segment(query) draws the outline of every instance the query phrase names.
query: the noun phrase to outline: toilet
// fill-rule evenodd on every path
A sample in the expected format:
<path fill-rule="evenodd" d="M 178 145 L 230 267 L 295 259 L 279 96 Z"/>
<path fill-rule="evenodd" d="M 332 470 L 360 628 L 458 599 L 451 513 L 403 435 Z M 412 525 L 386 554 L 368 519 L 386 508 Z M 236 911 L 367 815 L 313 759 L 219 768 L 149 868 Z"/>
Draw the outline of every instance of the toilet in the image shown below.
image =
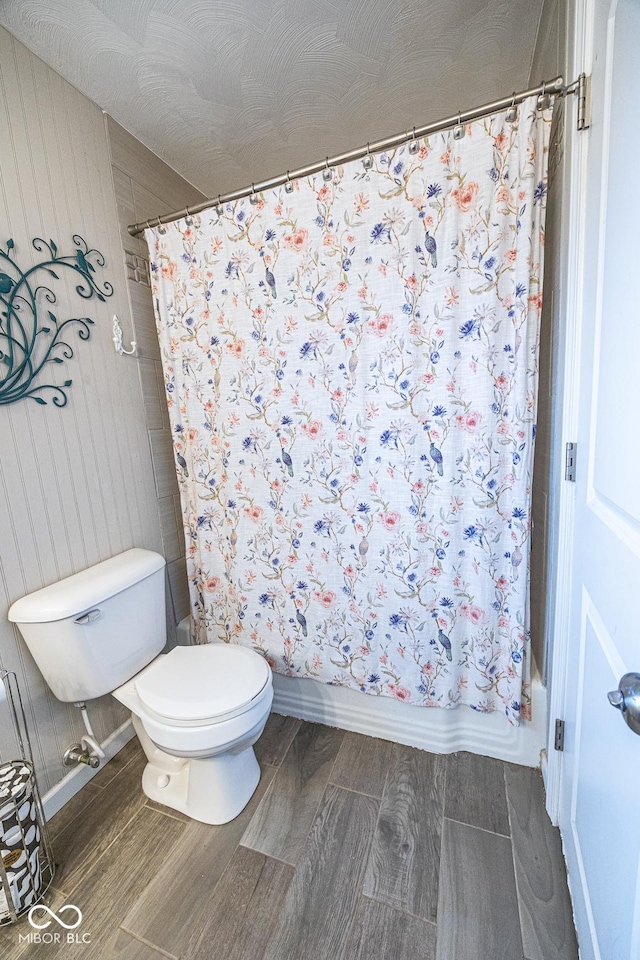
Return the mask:
<path fill-rule="evenodd" d="M 208 824 L 223 824 L 235 818 L 247 805 L 259 782 L 260 770 L 253 748 L 265 726 L 273 700 L 272 673 L 266 659 L 246 647 L 221 643 L 176 647 L 165 655 L 165 560 L 158 553 L 134 548 L 20 599 L 10 607 L 9 619 L 17 624 L 34 659 L 54 695 L 62 701 L 78 703 L 110 693 L 132 712 L 133 724 L 147 758 L 141 786 L 149 798 Z"/>

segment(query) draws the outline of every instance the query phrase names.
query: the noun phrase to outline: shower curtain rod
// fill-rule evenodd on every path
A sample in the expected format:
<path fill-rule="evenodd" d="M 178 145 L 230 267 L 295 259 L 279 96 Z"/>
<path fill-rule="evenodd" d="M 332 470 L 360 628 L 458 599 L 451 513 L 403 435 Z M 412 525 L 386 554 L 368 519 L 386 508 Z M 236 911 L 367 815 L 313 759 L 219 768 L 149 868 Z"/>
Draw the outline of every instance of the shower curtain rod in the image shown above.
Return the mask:
<path fill-rule="evenodd" d="M 277 187 L 299 178 L 306 177 L 341 164 L 359 159 L 400 145 L 405 142 L 415 140 L 451 127 L 461 125 L 519 104 L 531 96 L 557 95 L 562 96 L 581 91 L 584 81 L 584 74 L 579 79 L 566 87 L 561 76 L 530 89 L 457 114 L 385 139 L 309 165 L 251 185 L 183 209 L 179 211 L 129 225 L 128 230 L 130 235 L 137 236 L 150 227 L 169 223 L 242 198 L 253 196 L 259 192 Z"/>

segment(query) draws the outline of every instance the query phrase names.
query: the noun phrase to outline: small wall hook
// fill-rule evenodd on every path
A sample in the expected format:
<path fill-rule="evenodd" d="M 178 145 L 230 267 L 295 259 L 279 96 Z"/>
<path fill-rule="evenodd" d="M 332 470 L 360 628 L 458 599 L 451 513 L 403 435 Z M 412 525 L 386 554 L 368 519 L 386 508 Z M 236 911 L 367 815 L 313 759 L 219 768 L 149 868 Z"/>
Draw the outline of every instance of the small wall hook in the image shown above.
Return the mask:
<path fill-rule="evenodd" d="M 113 334 L 112 338 L 114 343 L 116 352 L 120 355 L 135 355 L 136 353 L 137 344 L 135 340 L 131 341 L 131 349 L 127 350 L 123 348 L 123 332 L 117 315 L 114 315 L 112 328 Z"/>

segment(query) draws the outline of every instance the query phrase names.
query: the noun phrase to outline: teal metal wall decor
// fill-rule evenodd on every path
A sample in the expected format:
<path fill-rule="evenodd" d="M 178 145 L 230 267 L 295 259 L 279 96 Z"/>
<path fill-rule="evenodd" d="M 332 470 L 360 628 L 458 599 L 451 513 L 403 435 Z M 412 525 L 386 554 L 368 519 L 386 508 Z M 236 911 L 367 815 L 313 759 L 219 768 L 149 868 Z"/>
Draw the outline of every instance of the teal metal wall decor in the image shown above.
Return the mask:
<path fill-rule="evenodd" d="M 82 299 L 91 299 L 94 294 L 102 303 L 113 294 L 113 286 L 106 281 L 100 286 L 95 276 L 97 267 L 104 267 L 104 256 L 97 249 L 91 249 L 81 236 L 73 235 L 76 252 L 62 256 L 53 240 L 46 241 L 38 237 L 31 240 L 35 251 L 46 254 L 45 259 L 23 271 L 16 262 L 14 240 L 8 239 L 3 249 L 0 245 L 0 405 L 9 404 L 28 397 L 45 406 L 47 401 L 41 392 L 51 391 L 50 398 L 55 406 L 64 408 L 68 399 L 66 391 L 72 384 L 71 378 L 60 385 L 52 383 L 33 383 L 47 364 L 61 364 L 74 356 L 74 350 L 63 336 L 69 334 L 71 325 L 75 325 L 80 340 L 89 340 L 93 321 L 88 317 L 77 317 L 59 321 L 52 309 L 58 298 L 46 283 L 38 283 L 38 277 L 45 275 L 59 281 L 61 268 L 67 268 L 79 275 L 81 281 L 74 288 Z"/>

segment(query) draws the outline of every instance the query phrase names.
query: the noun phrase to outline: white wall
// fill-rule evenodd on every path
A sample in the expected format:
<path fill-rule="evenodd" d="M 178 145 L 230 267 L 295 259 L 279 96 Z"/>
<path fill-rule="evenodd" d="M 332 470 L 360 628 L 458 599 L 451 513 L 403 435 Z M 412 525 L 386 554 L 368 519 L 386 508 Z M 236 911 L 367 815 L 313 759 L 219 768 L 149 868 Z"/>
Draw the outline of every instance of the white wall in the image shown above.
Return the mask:
<path fill-rule="evenodd" d="M 101 275 L 114 285 L 114 296 L 103 304 L 96 300 L 80 301 L 62 270 L 54 285 L 59 316 L 89 315 L 95 322 L 90 340 L 84 344 L 71 335 L 76 357 L 59 367 L 51 365 L 52 380 L 73 379 L 68 405 L 63 410 L 26 399 L 0 408 L 0 665 L 17 672 L 26 701 L 42 788 L 46 791 L 63 777 L 62 752 L 82 733 L 77 709 L 57 701 L 46 687 L 18 633 L 5 617 L 10 604 L 21 596 L 135 545 L 163 552 L 157 493 L 137 361 L 116 356 L 111 340 L 111 317 L 115 312 L 126 322 L 130 309 L 111 168 L 108 137 L 102 112 L 0 27 L 0 242 L 13 237 L 19 262 L 32 264 L 41 259 L 31 246 L 32 237 L 54 238 L 61 253 L 73 252 L 72 235 L 77 232 L 104 254 L 107 263 Z M 110 696 L 92 703 L 90 710 L 98 737 L 103 740 L 127 718 L 127 711 Z M 7 710 L 0 705 L 0 749 L 5 759 L 15 752 Z"/>

